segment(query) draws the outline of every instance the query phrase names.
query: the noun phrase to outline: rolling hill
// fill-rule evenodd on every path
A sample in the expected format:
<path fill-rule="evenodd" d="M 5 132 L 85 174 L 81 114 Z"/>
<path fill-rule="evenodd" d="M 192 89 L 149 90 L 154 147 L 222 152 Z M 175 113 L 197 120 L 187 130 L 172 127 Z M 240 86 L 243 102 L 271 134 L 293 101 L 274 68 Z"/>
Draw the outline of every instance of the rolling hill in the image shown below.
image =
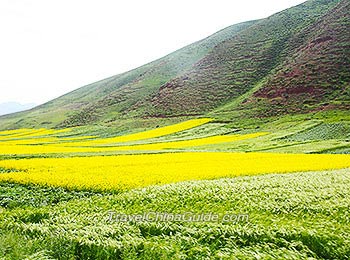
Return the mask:
<path fill-rule="evenodd" d="M 238 118 L 264 118 L 280 115 L 306 113 L 327 110 L 348 110 L 350 105 L 350 70 L 350 3 L 346 0 L 310 0 L 302 4 L 283 11 L 264 19 L 242 23 L 228 27 L 207 38 L 185 47 L 165 57 L 128 72 L 111 77 L 83 87 L 28 111 L 13 114 L 0 117 L 0 128 L 39 127 L 65 127 L 96 124 L 110 125 L 114 122 L 133 119 L 140 120 L 190 117 L 210 114 L 209 115 L 223 120 L 232 121 Z"/>
<path fill-rule="evenodd" d="M 202 40 L 185 47 L 160 59 L 128 72 L 117 75 L 91 84 L 78 89 L 49 102 L 39 106 L 29 111 L 0 117 L 1 128 L 32 127 L 56 127 L 60 125 L 82 125 L 91 123 L 101 120 L 101 114 L 108 120 L 119 118 L 121 114 L 136 103 L 156 92 L 163 84 L 186 71 L 207 54 L 214 46 L 238 33 L 256 22 L 256 20 L 244 23 L 235 25 L 226 28 Z"/>

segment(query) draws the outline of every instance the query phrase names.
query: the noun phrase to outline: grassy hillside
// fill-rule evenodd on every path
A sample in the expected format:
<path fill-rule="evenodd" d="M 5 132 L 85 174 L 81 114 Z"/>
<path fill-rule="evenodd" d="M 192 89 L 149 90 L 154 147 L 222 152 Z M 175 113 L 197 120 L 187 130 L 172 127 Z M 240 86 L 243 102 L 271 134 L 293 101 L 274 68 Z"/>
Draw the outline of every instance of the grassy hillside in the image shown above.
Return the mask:
<path fill-rule="evenodd" d="M 245 108 L 250 110 L 259 107 L 259 116 L 267 116 L 291 113 L 296 113 L 323 110 L 330 110 L 339 108 L 347 111 L 350 107 L 350 57 L 350 1 L 342 1 L 331 11 L 324 16 L 316 23 L 303 30 L 293 37 L 290 42 L 286 53 L 287 59 L 277 67 L 273 74 L 268 77 L 267 82 L 244 103 Z"/>
<path fill-rule="evenodd" d="M 159 87 L 171 79 L 182 74 L 207 54 L 213 47 L 238 33 L 256 22 L 257 21 L 251 21 L 228 27 L 202 40 L 185 47 L 160 59 L 128 72 L 108 78 L 92 84 L 83 87 L 31 110 L 24 112 L 0 117 L 0 129 L 10 128 L 31 127 L 44 127 L 73 126 L 89 124 L 99 121 L 108 122 L 121 117 L 129 108 L 157 91 Z"/>
<path fill-rule="evenodd" d="M 327 30 L 334 30 L 334 45 L 345 47 L 349 43 L 348 36 L 336 37 L 347 32 L 347 22 L 349 18 L 347 2 L 331 1 L 316 1 L 307 2 L 274 15 L 257 23 L 216 47 L 192 69 L 183 76 L 175 79 L 162 86 L 159 92 L 150 101 L 155 110 L 154 115 L 169 115 L 188 113 L 201 113 L 210 111 L 228 103 L 234 103 L 222 110 L 229 114 L 241 107 L 237 99 L 241 100 L 243 95 L 248 94 L 247 98 L 256 90 L 266 85 L 265 81 L 270 77 L 274 77 L 280 67 L 292 66 L 290 59 L 293 55 L 308 62 L 323 63 L 316 54 L 312 53 L 306 56 L 298 50 L 309 40 L 305 31 L 315 33 L 309 36 L 316 38 L 320 35 L 327 34 Z M 329 62 L 328 70 L 319 71 L 324 77 L 335 78 L 346 70 L 347 58 L 345 51 L 337 53 L 337 49 L 333 50 L 333 45 L 325 46 L 326 51 L 321 58 L 340 61 L 335 63 Z M 319 83 L 312 77 L 305 79 L 309 85 L 322 84 L 321 78 Z M 259 104 L 253 104 L 250 108 L 259 110 Z M 285 84 L 280 84 L 275 88 L 284 89 Z M 341 79 L 348 83 L 347 76 Z M 338 22 L 339 16 L 343 19 L 342 23 Z M 317 32 L 314 31 L 314 26 L 318 28 Z M 321 25 L 327 23 L 328 27 Z M 333 55 L 334 51 L 338 55 Z"/>
<path fill-rule="evenodd" d="M 276 116 L 284 114 L 317 113 L 317 111 L 349 109 L 350 53 L 350 25 L 349 2 L 345 0 L 311 0 L 258 21 L 253 21 L 231 26 L 205 39 L 183 48 L 165 57 L 131 71 L 102 80 L 76 90 L 52 101 L 28 111 L 0 117 L 0 129 L 27 127 L 65 127 L 98 124 L 105 126 L 122 127 L 126 130 L 136 127 L 141 128 L 153 127 L 180 121 L 187 117 L 207 115 L 226 122 L 236 122 L 242 117 L 247 119 L 268 118 L 272 119 Z"/>

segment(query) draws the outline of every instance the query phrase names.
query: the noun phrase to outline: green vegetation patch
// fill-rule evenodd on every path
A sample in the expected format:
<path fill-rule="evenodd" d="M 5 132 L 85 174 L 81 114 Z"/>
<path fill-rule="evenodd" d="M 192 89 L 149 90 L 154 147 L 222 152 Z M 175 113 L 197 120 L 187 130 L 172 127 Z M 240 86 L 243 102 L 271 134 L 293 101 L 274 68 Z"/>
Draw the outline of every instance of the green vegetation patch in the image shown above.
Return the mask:
<path fill-rule="evenodd" d="M 0 257 L 7 259 L 22 259 L 36 254 L 55 259 L 246 259 L 346 259 L 350 253 L 350 225 L 348 217 L 350 212 L 350 169 L 344 170 L 244 177 L 206 181 L 193 181 L 138 189 L 116 194 L 103 194 L 75 199 L 37 208 L 16 208 L 3 210 L 0 220 Z M 240 214 L 249 214 L 249 221 L 231 223 L 215 222 L 142 222 L 137 221 L 121 222 L 108 222 L 109 211 L 126 214 L 142 214 L 148 212 L 182 213 L 189 212 L 197 213 Z"/>
<path fill-rule="evenodd" d="M 285 140 L 289 141 L 295 141 L 318 140 L 341 139 L 345 139 L 349 138 L 350 140 L 350 123 L 324 123 L 311 128 L 312 129 L 307 129 L 304 131 L 299 132 L 290 136 Z"/>
<path fill-rule="evenodd" d="M 20 172 L 24 170 L 20 170 L 12 168 L 6 168 L 0 167 L 0 174 L 5 173 L 16 172 Z"/>
<path fill-rule="evenodd" d="M 60 202 L 64 201 L 68 201 L 74 199 L 82 198 L 86 198 L 97 194 L 92 192 L 86 191 L 73 191 L 58 187 L 45 187 L 37 185 L 27 185 L 4 182 L 0 182 L 0 207 L 1 207 L 7 210 L 11 209 L 29 207 L 40 207 L 50 205 L 54 205 Z"/>

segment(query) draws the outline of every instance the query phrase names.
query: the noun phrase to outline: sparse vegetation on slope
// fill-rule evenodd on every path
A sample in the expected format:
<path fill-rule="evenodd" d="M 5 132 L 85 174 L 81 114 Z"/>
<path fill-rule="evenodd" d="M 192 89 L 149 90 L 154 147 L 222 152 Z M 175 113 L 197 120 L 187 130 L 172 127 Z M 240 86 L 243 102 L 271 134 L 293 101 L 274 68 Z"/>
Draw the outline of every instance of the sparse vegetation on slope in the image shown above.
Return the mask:
<path fill-rule="evenodd" d="M 322 63 L 318 53 L 300 54 L 299 48 L 304 45 L 306 31 L 311 31 L 316 34 L 313 30 L 316 26 L 318 34 L 325 34 L 334 27 L 335 31 L 333 41 L 340 46 L 350 44 L 346 33 L 349 27 L 346 21 L 349 17 L 346 3 L 341 3 L 335 9 L 331 9 L 340 1 L 308 1 L 308 2 L 281 12 L 270 17 L 262 20 L 217 46 L 204 58 L 200 61 L 186 74 L 171 81 L 162 86 L 159 92 L 153 97 L 151 101 L 157 112 L 168 116 L 187 113 L 198 114 L 210 111 L 232 101 L 258 86 L 262 88 L 266 85 L 265 81 L 276 74 L 278 66 L 286 67 L 292 62 L 289 58 L 295 56 L 307 62 L 318 64 Z M 333 46 L 327 46 L 322 56 L 323 59 L 330 58 L 327 71 L 318 71 L 313 73 L 322 73 L 322 77 L 337 78 L 339 71 L 346 71 L 348 58 L 345 50 L 333 50 Z M 260 103 L 254 103 L 239 115 L 246 117 L 267 116 L 260 107 Z M 226 106 L 224 111 L 227 111 L 228 118 L 237 110 L 242 109 L 241 104 L 233 102 L 233 106 Z M 270 115 L 275 115 L 280 112 L 271 104 L 265 106 Z M 321 84 L 323 80 L 316 81 L 315 77 L 305 79 L 309 85 Z M 289 86 L 282 83 L 277 85 L 271 85 L 281 91 Z M 339 16 L 344 20 L 337 28 Z M 329 13 L 328 21 L 324 21 L 324 16 Z M 328 22 L 328 28 L 321 25 Z M 242 103 L 250 102 L 248 97 Z M 304 75 L 302 67 L 300 74 Z M 345 82 L 350 82 L 345 77 Z"/>
<path fill-rule="evenodd" d="M 247 100 L 246 105 L 249 109 L 255 109 L 259 106 L 258 116 L 268 116 L 281 114 L 307 112 L 318 110 L 329 110 L 338 108 L 345 109 L 350 108 L 350 37 L 350 1 L 342 1 L 331 11 L 319 19 L 319 22 L 313 24 L 300 32 L 292 38 L 289 44 L 293 51 L 288 51 L 288 59 L 279 66 L 274 74 L 270 76 L 262 88 L 255 92 L 251 98 Z"/>

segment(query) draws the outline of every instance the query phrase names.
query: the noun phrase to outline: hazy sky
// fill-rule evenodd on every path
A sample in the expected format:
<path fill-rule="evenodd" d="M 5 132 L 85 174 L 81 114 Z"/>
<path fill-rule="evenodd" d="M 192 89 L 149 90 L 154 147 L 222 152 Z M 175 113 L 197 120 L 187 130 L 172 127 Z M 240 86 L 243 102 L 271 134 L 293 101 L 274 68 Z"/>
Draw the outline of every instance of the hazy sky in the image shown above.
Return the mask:
<path fill-rule="evenodd" d="M 266 17 L 274 13 L 306 1 L 304 0 L 169 0 L 122 0 L 0 0 L 0 103 L 10 101 L 43 103 L 84 85 L 134 68 L 161 57 L 186 45 L 203 38 L 223 28 L 236 23 Z"/>

